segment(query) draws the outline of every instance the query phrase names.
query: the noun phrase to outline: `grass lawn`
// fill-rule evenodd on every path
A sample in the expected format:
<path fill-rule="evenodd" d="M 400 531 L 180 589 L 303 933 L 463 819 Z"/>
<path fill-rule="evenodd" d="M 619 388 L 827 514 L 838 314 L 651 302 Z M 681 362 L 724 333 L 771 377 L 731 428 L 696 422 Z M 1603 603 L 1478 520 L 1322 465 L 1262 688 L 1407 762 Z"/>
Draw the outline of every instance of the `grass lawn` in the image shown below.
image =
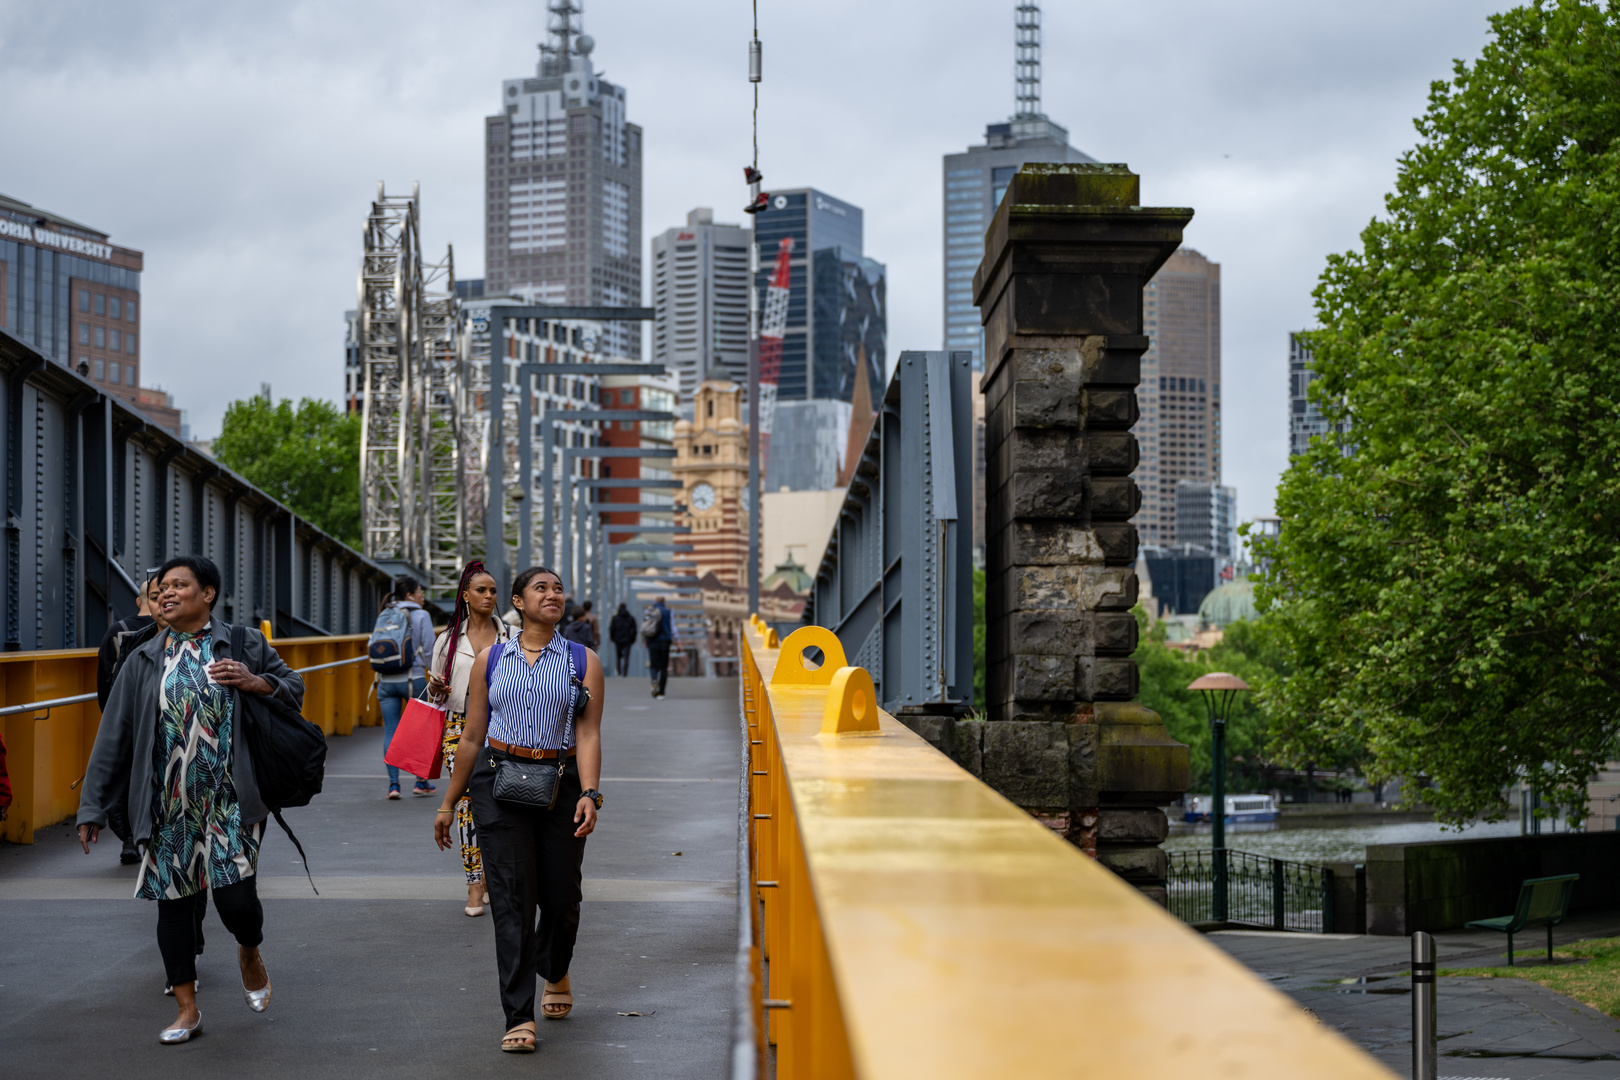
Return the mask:
<path fill-rule="evenodd" d="M 1496 978 L 1520 978 L 1534 981 L 1614 1017 L 1620 1017 L 1620 938 L 1601 938 L 1581 941 L 1554 948 L 1554 957 L 1568 959 L 1587 959 L 1588 963 L 1547 966 L 1530 966 L 1442 969 L 1437 974 L 1444 976 L 1466 976 Z M 1545 944 L 1538 948 L 1514 948 L 1514 959 L 1540 959 L 1545 963 Z"/>

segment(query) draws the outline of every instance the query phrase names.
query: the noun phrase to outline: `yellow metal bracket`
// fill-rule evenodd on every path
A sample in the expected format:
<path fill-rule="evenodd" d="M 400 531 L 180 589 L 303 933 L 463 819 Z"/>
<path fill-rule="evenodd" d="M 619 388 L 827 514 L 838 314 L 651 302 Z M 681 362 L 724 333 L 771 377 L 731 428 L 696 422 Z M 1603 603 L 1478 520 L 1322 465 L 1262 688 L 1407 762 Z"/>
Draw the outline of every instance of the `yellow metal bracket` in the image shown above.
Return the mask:
<path fill-rule="evenodd" d="M 836 673 L 847 665 L 847 661 L 840 639 L 831 631 L 820 626 L 808 625 L 795 630 L 781 645 L 781 652 L 771 680 L 771 686 L 817 687 L 830 685 Z M 804 652 L 813 647 L 823 652 L 823 661 L 820 667 L 813 670 L 805 667 Z M 772 634 L 767 634 L 767 647 L 771 645 Z"/>
<path fill-rule="evenodd" d="M 823 711 L 820 735 L 845 735 L 863 733 L 875 733 L 879 732 L 878 707 L 873 679 L 865 668 L 845 666 L 837 670 L 832 677 Z"/>

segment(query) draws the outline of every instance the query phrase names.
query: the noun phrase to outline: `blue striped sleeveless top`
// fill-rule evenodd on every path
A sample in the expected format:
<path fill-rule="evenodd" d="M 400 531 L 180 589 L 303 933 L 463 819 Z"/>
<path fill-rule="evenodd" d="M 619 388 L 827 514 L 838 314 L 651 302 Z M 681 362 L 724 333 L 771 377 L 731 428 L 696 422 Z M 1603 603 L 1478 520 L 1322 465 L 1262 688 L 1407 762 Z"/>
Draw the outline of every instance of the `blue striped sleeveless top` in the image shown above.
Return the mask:
<path fill-rule="evenodd" d="M 488 672 L 490 710 L 487 736 L 510 744 L 537 749 L 572 748 L 575 744 L 573 725 L 568 722 L 575 691 L 568 643 L 559 633 L 554 635 L 531 666 L 516 637 L 506 642 L 493 671 Z M 584 671 L 577 675 L 583 681 Z"/>

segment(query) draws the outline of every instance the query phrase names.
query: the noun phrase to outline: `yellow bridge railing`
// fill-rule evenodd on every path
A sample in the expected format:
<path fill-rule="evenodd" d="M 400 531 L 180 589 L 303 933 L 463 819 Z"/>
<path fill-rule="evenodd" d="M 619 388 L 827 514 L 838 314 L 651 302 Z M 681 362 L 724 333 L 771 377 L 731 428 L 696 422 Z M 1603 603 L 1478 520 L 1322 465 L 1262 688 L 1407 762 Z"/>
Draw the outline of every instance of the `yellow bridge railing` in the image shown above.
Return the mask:
<path fill-rule="evenodd" d="M 742 689 L 748 780 L 739 871 L 745 893 L 739 986 L 751 988 L 752 1000 L 739 1008 L 733 1076 L 764 1075 L 767 1042 L 775 1046 L 777 1078 L 810 1078 L 1211 1076 L 1388 1080 L 1392 1074 L 1121 880 L 962 769 L 879 708 L 868 672 L 848 666 L 837 636 L 820 627 L 801 627 L 777 647 L 775 632 L 756 621 L 745 628 Z M 822 664 L 812 668 L 803 654 L 813 648 L 822 652 Z"/>
<path fill-rule="evenodd" d="M 90 699 L 0 716 L 14 801 L 0 827 L 0 838 L 13 843 L 32 843 L 35 830 L 75 815 L 79 805 L 78 782 L 83 776 L 99 725 L 100 711 L 95 698 L 97 649 L 0 653 L 0 708 L 83 697 Z M 355 725 L 376 725 L 382 722 L 372 690 L 373 672 L 365 662 L 341 663 L 366 654 L 368 634 L 280 639 L 271 641 L 284 661 L 294 669 L 319 669 L 305 672 L 304 716 L 324 729 L 328 736 L 351 734 Z"/>

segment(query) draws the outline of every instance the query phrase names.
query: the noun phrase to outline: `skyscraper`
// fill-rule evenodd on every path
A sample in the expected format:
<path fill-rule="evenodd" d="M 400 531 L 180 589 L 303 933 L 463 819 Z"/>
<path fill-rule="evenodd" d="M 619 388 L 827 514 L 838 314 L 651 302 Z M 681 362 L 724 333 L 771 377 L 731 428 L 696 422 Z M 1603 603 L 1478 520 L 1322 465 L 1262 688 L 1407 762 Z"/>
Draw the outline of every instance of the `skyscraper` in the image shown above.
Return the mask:
<path fill-rule="evenodd" d="M 788 291 L 764 489 L 814 490 L 835 487 L 846 447 L 856 378 L 866 378 L 871 401 L 881 401 L 888 370 L 886 355 L 886 266 L 863 255 L 863 210 L 811 188 L 774 190 L 767 208 L 755 216 L 755 230 L 762 263 L 756 286 L 764 294 L 784 245 L 788 253 Z"/>
<path fill-rule="evenodd" d="M 1135 520 L 1144 545 L 1167 547 L 1188 542 L 1177 535 L 1177 484 L 1183 480 L 1218 486 L 1221 478 L 1221 434 L 1220 266 L 1188 247 L 1175 252 L 1144 290 L 1144 322 L 1150 345 L 1142 360 L 1141 379 L 1136 393 L 1142 417 L 1137 429 L 1141 455 L 1135 476 L 1143 502 Z"/>
<path fill-rule="evenodd" d="M 651 239 L 651 301 L 656 313 L 653 324 L 651 359 L 677 375 L 680 399 L 684 413 L 689 413 L 699 384 L 710 379 L 746 384 L 748 356 L 748 274 L 750 231 L 738 225 L 714 223 L 711 209 L 701 207 L 688 213 L 685 227 L 671 228 Z"/>
<path fill-rule="evenodd" d="M 1315 402 L 1308 398 L 1308 388 L 1317 376 L 1312 369 L 1312 354 L 1307 340 L 1299 333 L 1289 333 L 1290 407 L 1289 418 L 1290 456 L 1302 454 L 1307 450 L 1313 438 L 1327 433 L 1332 427 Z"/>
<path fill-rule="evenodd" d="M 1025 163 L 1089 163 L 1096 160 L 1068 144 L 1068 131 L 1040 111 L 1040 9 L 1037 3 L 1021 2 L 1015 6 L 1015 44 L 1016 48 L 1015 113 L 1009 121 L 987 124 L 984 144 L 943 158 L 943 210 L 942 233 L 944 239 L 943 310 L 944 349 L 973 351 L 975 371 L 983 369 L 982 328 L 972 297 L 972 277 L 984 255 L 984 235 L 1012 175 Z"/>
<path fill-rule="evenodd" d="M 595 41 L 581 32 L 581 8 L 571 0 L 549 0 L 549 41 L 542 46 L 536 77 L 504 80 L 501 113 L 486 118 L 486 292 L 494 296 L 517 294 L 535 302 L 622 306 L 639 304 L 641 293 L 641 129 L 626 119 L 626 92 L 595 73 L 590 57 Z M 604 353 L 641 358 L 640 323 L 612 322 L 604 326 Z"/>

